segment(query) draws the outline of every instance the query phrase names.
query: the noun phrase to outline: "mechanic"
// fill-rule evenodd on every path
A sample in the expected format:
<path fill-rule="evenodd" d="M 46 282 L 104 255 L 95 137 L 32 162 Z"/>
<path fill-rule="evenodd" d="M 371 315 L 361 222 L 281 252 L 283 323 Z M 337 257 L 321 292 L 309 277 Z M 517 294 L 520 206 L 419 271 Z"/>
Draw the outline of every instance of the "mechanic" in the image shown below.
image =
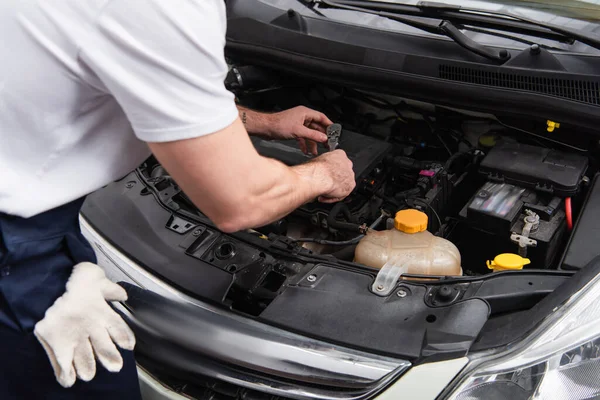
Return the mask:
<path fill-rule="evenodd" d="M 134 355 L 134 334 L 107 302 L 127 300 L 124 289 L 109 281 L 95 262 L 94 253 L 79 231 L 78 213 L 85 195 L 123 176 L 153 153 L 200 209 L 225 233 L 268 224 L 313 199 L 331 203 L 345 198 L 355 186 L 351 163 L 343 151 L 335 150 L 294 168 L 258 155 L 248 138 L 248 132 L 274 139 L 297 138 L 303 151 L 315 153 L 317 143 L 326 141 L 325 127 L 332 123 L 324 114 L 302 107 L 273 114 L 263 114 L 236 107 L 233 95 L 223 88 L 227 67 L 224 57 L 226 18 L 223 0 L 3 0 L 0 5 L 0 149 L 0 383 L 0 399 L 140 399 Z"/>

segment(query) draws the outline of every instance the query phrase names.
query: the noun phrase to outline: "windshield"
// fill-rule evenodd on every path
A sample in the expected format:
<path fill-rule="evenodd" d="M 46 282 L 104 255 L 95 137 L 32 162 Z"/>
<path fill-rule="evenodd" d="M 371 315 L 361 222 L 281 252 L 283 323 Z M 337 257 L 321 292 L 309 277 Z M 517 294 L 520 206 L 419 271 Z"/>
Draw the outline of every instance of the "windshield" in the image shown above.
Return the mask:
<path fill-rule="evenodd" d="M 507 13 L 543 23 L 565 27 L 577 31 L 600 34 L 600 0 L 427 0 L 432 3 L 458 5 L 465 8 L 501 13 Z M 284 10 L 293 10 L 310 18 L 322 17 L 353 25 L 359 25 L 369 29 L 404 33 L 408 35 L 429 37 L 444 40 L 450 39 L 435 33 L 426 31 L 402 22 L 376 15 L 340 8 L 317 5 L 311 8 L 307 6 L 306 0 L 257 0 Z M 466 29 L 461 28 L 462 34 L 483 45 L 519 50 L 525 49 L 534 44 L 538 44 L 550 50 L 564 51 L 581 54 L 600 55 L 599 50 L 580 41 L 566 42 L 525 33 L 507 32 L 501 28 L 483 28 L 469 25 Z M 377 0 L 383 2 L 417 6 L 421 0 Z M 310 34 L 319 35 L 318 30 L 313 30 Z M 339 31 L 340 36 L 344 36 L 343 31 Z M 370 0 L 363 0 L 366 5 Z"/>
<path fill-rule="evenodd" d="M 469 8 L 478 8 L 497 11 L 510 9 L 512 12 L 519 8 L 540 11 L 553 15 L 589 21 L 600 21 L 600 0 L 494 0 L 433 0 L 437 3 L 443 3 L 457 5 Z M 419 3 L 419 0 L 378 0 L 392 3 L 411 4 L 415 5 Z"/>

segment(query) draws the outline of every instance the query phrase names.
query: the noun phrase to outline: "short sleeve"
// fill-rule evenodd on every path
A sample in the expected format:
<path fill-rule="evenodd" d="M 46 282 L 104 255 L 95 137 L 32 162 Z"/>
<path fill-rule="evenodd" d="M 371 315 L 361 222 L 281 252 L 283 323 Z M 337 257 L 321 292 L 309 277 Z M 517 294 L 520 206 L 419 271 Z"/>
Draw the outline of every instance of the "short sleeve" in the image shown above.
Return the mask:
<path fill-rule="evenodd" d="M 79 51 L 79 59 L 101 82 L 106 91 L 116 99 L 129 119 L 138 138 L 147 142 L 164 142 L 191 138 L 215 132 L 230 125 L 238 116 L 233 94 L 226 90 L 224 83 L 227 67 L 224 57 L 226 25 L 224 0 L 147 0 L 141 1 L 109 0 L 97 19 L 94 29 L 81 44 Z"/>

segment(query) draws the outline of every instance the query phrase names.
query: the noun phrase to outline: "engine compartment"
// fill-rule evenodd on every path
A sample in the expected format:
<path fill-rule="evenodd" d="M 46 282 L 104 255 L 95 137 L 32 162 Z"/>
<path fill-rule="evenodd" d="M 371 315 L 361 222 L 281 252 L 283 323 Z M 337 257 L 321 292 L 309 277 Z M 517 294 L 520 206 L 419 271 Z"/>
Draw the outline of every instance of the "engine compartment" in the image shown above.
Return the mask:
<path fill-rule="evenodd" d="M 272 112 L 303 105 L 325 112 L 333 121 L 342 125 L 340 146 L 353 162 L 357 180 L 357 188 L 346 200 L 334 205 L 312 202 L 304 205 L 285 218 L 254 230 L 257 234 L 285 241 L 319 255 L 326 255 L 342 261 L 354 261 L 356 245 L 368 230 L 385 230 L 393 227 L 393 217 L 399 210 L 416 209 L 428 215 L 428 232 L 453 243 L 460 251 L 464 275 L 475 276 L 490 273 L 487 263 L 502 253 L 518 254 L 530 261 L 526 269 L 557 269 L 590 179 L 596 171 L 595 154 L 599 142 L 576 129 L 553 121 L 511 121 L 506 117 L 461 110 L 366 92 L 357 89 L 282 78 L 276 73 L 244 65 L 233 70 L 225 84 L 235 93 L 240 104 L 254 109 Z M 253 136 L 253 143 L 259 153 L 291 165 L 307 162 L 311 158 L 300 151 L 295 141 L 270 141 Z M 140 171 L 149 178 L 173 184 L 163 168 L 151 159 Z M 182 192 L 179 203 L 193 213 L 200 213 Z M 328 151 L 325 146 L 319 146 L 319 154 Z"/>
<path fill-rule="evenodd" d="M 598 139 L 589 132 L 548 120 L 524 120 L 431 104 L 307 80 L 245 67 L 244 85 L 235 82 L 239 71 L 229 76 L 227 84 L 241 105 L 264 112 L 275 112 L 302 105 L 321 111 L 342 127 L 340 146 L 354 163 L 358 187 L 345 201 L 334 204 L 308 202 L 286 217 L 265 226 L 233 234 L 219 232 L 154 158 L 150 158 L 130 176 L 93 196 L 83 214 L 95 215 L 96 224 L 105 217 L 120 225 L 125 217 L 136 230 L 122 239 L 134 258 L 143 258 L 143 264 L 173 283 L 244 314 L 264 318 L 293 318 L 285 296 L 302 296 L 306 302 L 316 302 L 326 285 L 337 294 L 337 303 L 358 305 L 356 295 L 372 306 L 389 294 L 387 290 L 377 293 L 377 281 L 383 275 L 381 267 L 358 262 L 357 247 L 370 234 L 384 235 L 395 230 L 394 217 L 398 211 L 416 210 L 427 215 L 427 243 L 437 243 L 437 249 L 452 247 L 460 254 L 459 274 L 403 273 L 399 292 L 411 296 L 420 285 L 427 285 L 423 305 L 434 308 L 459 306 L 463 302 L 477 297 L 488 302 L 492 316 L 529 309 L 560 283 L 590 262 L 588 256 L 562 262 L 570 248 L 577 248 L 577 254 L 595 254 L 592 244 L 580 242 L 589 235 L 589 223 L 576 235 L 575 221 L 589 213 L 597 167 Z M 252 137 L 257 152 L 291 165 L 311 160 L 299 150 L 295 141 L 269 141 Z M 514 271 L 498 272 L 502 253 L 524 260 Z M 212 276 L 210 281 L 180 281 L 181 272 Z M 288 324 L 304 329 L 301 320 L 310 317 L 306 312 Z M 119 193 L 128 207 L 121 209 L 111 198 Z M 453 250 L 436 259 L 452 259 Z M 138 191 L 134 183 L 140 179 L 144 189 Z M 149 252 L 147 240 L 159 247 Z M 326 280 L 344 277 L 345 283 Z M 319 154 L 329 150 L 324 146 L 319 146 Z M 310 318 L 323 317 L 315 310 Z M 151 234 L 140 231 L 145 225 Z M 169 264 L 176 258 L 179 266 Z M 142 235 L 131 244 L 134 235 Z M 341 309 L 332 305 L 332 313 Z M 435 259 L 436 248 L 430 246 Z"/>

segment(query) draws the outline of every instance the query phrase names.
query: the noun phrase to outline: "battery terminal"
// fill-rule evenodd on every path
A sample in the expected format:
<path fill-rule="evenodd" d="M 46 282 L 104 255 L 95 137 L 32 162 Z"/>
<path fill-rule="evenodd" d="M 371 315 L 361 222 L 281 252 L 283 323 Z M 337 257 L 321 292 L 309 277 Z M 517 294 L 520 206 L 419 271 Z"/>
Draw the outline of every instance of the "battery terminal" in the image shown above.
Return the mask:
<path fill-rule="evenodd" d="M 539 227 L 540 218 L 539 215 L 530 210 L 525 210 L 526 215 L 524 218 L 524 225 L 521 234 L 513 232 L 510 239 L 514 243 L 518 245 L 518 252 L 520 257 L 526 257 L 528 247 L 537 247 L 537 241 L 529 237 L 531 233 L 536 232 Z"/>

